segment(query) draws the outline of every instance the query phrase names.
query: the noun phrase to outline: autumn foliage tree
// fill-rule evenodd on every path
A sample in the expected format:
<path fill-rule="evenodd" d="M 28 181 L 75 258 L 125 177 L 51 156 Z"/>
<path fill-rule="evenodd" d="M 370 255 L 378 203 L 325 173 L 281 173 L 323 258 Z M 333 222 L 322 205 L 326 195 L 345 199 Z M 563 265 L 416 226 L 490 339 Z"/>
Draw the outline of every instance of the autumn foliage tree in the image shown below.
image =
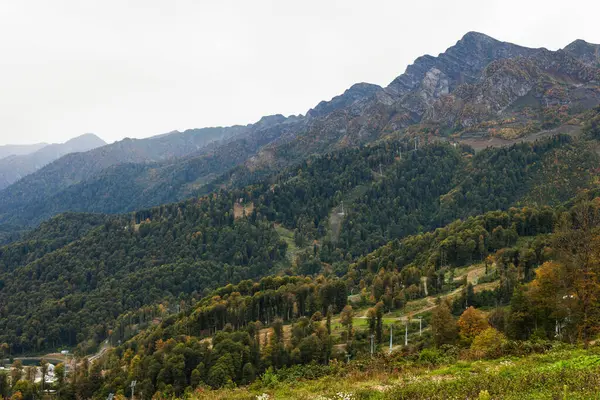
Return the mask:
<path fill-rule="evenodd" d="M 489 327 L 489 324 L 485 315 L 483 312 L 471 306 L 465 310 L 458 320 L 458 324 L 460 337 L 465 343 L 470 344 L 473 342 L 474 338 Z"/>
<path fill-rule="evenodd" d="M 570 279 L 564 264 L 552 261 L 545 263 L 536 270 L 536 277 L 527 287 L 527 297 L 532 306 L 536 316 L 536 325 L 548 333 L 556 329 L 556 334 L 573 339 L 576 337 L 576 325 L 572 324 L 576 321 L 568 318 L 572 313 L 576 300 L 571 295 Z"/>

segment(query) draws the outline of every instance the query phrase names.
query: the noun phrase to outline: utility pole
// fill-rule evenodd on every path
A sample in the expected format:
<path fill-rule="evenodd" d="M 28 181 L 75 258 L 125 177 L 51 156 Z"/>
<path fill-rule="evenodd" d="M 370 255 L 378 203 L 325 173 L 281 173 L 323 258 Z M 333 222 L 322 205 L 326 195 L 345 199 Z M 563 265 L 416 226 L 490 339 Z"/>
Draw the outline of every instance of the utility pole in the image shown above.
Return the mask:
<path fill-rule="evenodd" d="M 392 353 L 393 343 L 393 324 L 390 324 L 390 338 L 389 351 L 390 355 Z"/>
<path fill-rule="evenodd" d="M 408 346 L 408 319 L 407 317 L 405 324 L 405 346 Z"/>
<path fill-rule="evenodd" d="M 62 350 L 61 353 L 62 354 L 65 356 L 65 361 L 64 376 L 66 379 L 67 373 L 68 363 L 68 359 L 69 351 L 67 350 Z"/>
<path fill-rule="evenodd" d="M 133 400 L 134 398 L 134 393 L 135 387 L 137 383 L 136 379 L 135 381 L 134 379 L 131 383 L 131 399 Z"/>

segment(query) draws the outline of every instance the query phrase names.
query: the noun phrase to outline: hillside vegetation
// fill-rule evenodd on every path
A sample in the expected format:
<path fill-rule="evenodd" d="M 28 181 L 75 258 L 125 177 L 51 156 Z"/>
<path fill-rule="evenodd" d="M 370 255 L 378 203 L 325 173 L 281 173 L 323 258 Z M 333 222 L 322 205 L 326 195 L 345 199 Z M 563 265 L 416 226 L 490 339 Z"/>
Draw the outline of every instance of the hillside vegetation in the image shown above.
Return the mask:
<path fill-rule="evenodd" d="M 90 152 L 67 155 L 0 192 L 0 361 L 69 350 L 69 365 L 57 364 L 54 383 L 36 383 L 34 368 L 24 368 L 19 358 L 7 372 L 0 370 L 0 396 L 16 400 L 132 398 L 138 399 L 211 398 L 254 399 L 589 398 L 598 384 L 600 306 L 599 73 L 595 45 L 578 41 L 559 51 L 525 48 L 472 32 L 437 57 L 423 56 L 386 87 L 362 83 L 298 116 L 269 116 L 249 125 L 172 133 L 144 140 L 125 140 Z M 39 371 L 49 371 L 45 359 Z"/>
<path fill-rule="evenodd" d="M 263 278 L 258 282 L 246 281 L 218 289 L 188 309 L 133 337 L 106 357 L 104 378 L 95 378 L 93 393 L 100 396 L 125 390 L 130 380 L 137 380 L 142 391 L 166 397 L 215 398 L 251 398 L 261 394 L 284 398 L 334 398 L 339 391 L 355 398 L 435 398 L 485 396 L 509 398 L 523 392 L 534 398 L 550 398 L 559 391 L 583 398 L 593 392 L 598 349 L 579 351 L 572 344 L 594 345 L 600 309 L 593 300 L 598 294 L 598 228 L 600 221 L 600 201 L 582 198 L 569 210 L 523 208 L 502 212 L 492 212 L 392 244 L 352 264 L 345 276 L 283 276 Z M 388 352 L 390 325 L 395 333 L 396 346 Z M 83 397 L 89 388 L 80 382 L 72 388 Z M 402 331 L 406 327 L 410 332 L 408 346 L 402 345 Z M 438 298 L 431 307 L 421 302 L 431 297 Z M 464 276 L 457 266 L 473 265 Z M 231 390 L 234 386 L 251 384 L 243 389 Z M 375 358 L 369 357 L 373 340 Z M 358 299 L 347 294 L 358 291 Z M 544 384 L 534 384 L 540 378 Z"/>
<path fill-rule="evenodd" d="M 0 297 L 6 305 L 0 339 L 10 343 L 14 352 L 35 351 L 85 342 L 98 343 L 109 335 L 116 318 L 121 314 L 164 301 L 190 303 L 207 290 L 226 283 L 235 283 L 292 267 L 286 254 L 288 244 L 279 236 L 274 224 L 280 224 L 293 232 L 295 244 L 300 248 L 292 270 L 301 274 L 313 274 L 329 270 L 342 275 L 353 260 L 396 238 L 441 226 L 454 219 L 516 204 L 526 196 L 529 183 L 538 181 L 540 160 L 555 157 L 557 151 L 572 151 L 580 155 L 581 165 L 594 160 L 594 155 L 566 137 L 557 137 L 542 143 L 522 144 L 506 149 L 491 149 L 473 156 L 471 151 L 444 144 L 433 143 L 399 157 L 396 150 L 405 146 L 401 140 L 333 153 L 311 159 L 262 183 L 239 190 L 224 191 L 195 200 L 156 208 L 110 219 L 96 229 L 56 241 L 50 246 L 31 245 L 28 240 L 11 244 L 1 251 L 5 260 L 0 275 L 3 285 Z M 328 229 L 328 213 L 343 200 L 344 196 L 365 185 L 365 194 L 348 203 L 339 238 L 335 241 Z M 567 187 L 560 183 L 565 196 L 592 184 L 590 170 L 583 168 L 569 173 L 575 176 Z M 57 231 L 80 231 L 79 221 L 57 218 L 48 223 L 61 224 Z M 253 204 L 253 212 L 236 220 L 233 209 L 238 202 Z M 503 173 L 495 173 L 498 163 L 503 166 Z M 486 179 L 470 178 L 480 173 Z"/>

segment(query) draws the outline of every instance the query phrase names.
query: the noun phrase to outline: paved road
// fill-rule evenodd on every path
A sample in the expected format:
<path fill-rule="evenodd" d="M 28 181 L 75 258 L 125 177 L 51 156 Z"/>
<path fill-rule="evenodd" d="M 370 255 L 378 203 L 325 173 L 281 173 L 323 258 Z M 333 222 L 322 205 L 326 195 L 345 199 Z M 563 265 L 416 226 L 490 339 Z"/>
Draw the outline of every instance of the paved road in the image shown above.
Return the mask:
<path fill-rule="evenodd" d="M 66 361 L 66 357 L 62 354 L 58 353 L 52 353 L 41 356 L 23 357 L 15 357 L 14 360 L 27 361 L 38 361 L 42 359 L 42 358 L 53 364 L 61 363 Z M 99 351 L 96 353 L 87 357 L 90 363 L 91 363 L 98 359 L 113 347 L 105 343 L 104 343 Z M 69 359 L 72 361 L 74 359 L 72 354 L 69 354 Z"/>

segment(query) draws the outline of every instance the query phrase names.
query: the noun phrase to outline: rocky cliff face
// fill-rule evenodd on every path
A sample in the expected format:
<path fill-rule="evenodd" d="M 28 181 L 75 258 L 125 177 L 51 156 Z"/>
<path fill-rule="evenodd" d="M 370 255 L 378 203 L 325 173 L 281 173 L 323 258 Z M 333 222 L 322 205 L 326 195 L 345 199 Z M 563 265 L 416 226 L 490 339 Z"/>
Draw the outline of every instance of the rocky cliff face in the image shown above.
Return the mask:
<path fill-rule="evenodd" d="M 341 109 L 346 109 L 352 114 L 357 114 L 361 112 L 365 104 L 375 96 L 378 92 L 383 91 L 381 87 L 377 85 L 366 83 L 357 83 L 351 87 L 342 94 L 333 98 L 329 101 L 322 101 L 314 108 L 307 112 L 307 117 L 312 118 L 319 118 Z"/>
<path fill-rule="evenodd" d="M 515 138 L 560 124 L 568 119 L 570 110 L 590 108 L 599 103 L 598 70 L 589 61 L 596 45 L 570 46 L 563 51 L 552 52 L 545 49 L 534 49 L 503 42 L 477 32 L 469 32 L 454 45 L 436 57 L 428 55 L 420 57 L 385 88 L 367 83 L 355 84 L 341 95 L 320 103 L 304 116 L 297 117 L 293 124 L 286 120 L 286 130 L 277 125 L 255 132 L 251 139 L 266 143 L 245 162 L 246 174 L 277 169 L 313 154 L 341 147 L 362 144 L 394 132 L 399 132 L 414 124 L 426 125 L 434 132 L 451 132 Z M 241 176 L 239 171 L 232 176 Z"/>
<path fill-rule="evenodd" d="M 469 32 L 454 45 L 436 57 L 428 55 L 420 57 L 386 87 L 363 83 L 354 85 L 344 93 L 327 102 L 322 102 L 307 113 L 305 123 L 298 132 L 270 143 L 248 162 L 248 166 L 254 169 L 277 162 L 281 146 L 287 155 L 294 154 L 299 157 L 328 148 L 359 144 L 418 123 L 433 124 L 443 129 L 457 131 L 474 127 L 489 119 L 515 119 L 515 109 L 529 107 L 535 110 L 528 115 L 518 114 L 521 122 L 534 121 L 534 126 L 528 125 L 529 131 L 542 128 L 542 109 L 555 106 L 567 106 L 588 108 L 598 103 L 598 70 L 591 61 L 598 45 L 574 42 L 563 51 L 552 52 L 545 49 L 534 49 L 500 41 L 476 32 Z M 519 134 L 528 132 L 523 128 Z"/>
<path fill-rule="evenodd" d="M 429 74 L 442 74 L 448 82 L 448 89 L 453 90 L 459 85 L 465 83 L 472 83 L 477 80 L 480 73 L 489 63 L 495 60 L 530 55 L 536 50 L 508 43 L 499 41 L 481 33 L 469 32 L 454 45 L 436 57 L 428 55 L 420 57 L 411 65 L 407 69 L 405 73 L 399 76 L 390 83 L 386 90 L 399 96 L 418 89 L 423 85 L 424 78 Z"/>
<path fill-rule="evenodd" d="M 483 70 L 476 83 L 459 85 L 453 92 L 441 97 L 431 105 L 425 113 L 422 122 L 433 123 L 457 129 L 471 128 L 486 121 L 501 118 L 508 119 L 512 125 L 515 120 L 526 117 L 520 113 L 525 107 L 542 112 L 556 106 L 578 109 L 588 108 L 600 102 L 600 94 L 597 88 L 600 81 L 600 70 L 581 61 L 562 50 L 554 52 L 542 49 L 528 56 L 493 61 Z M 541 121 L 533 115 L 527 115 L 528 122 Z"/>

